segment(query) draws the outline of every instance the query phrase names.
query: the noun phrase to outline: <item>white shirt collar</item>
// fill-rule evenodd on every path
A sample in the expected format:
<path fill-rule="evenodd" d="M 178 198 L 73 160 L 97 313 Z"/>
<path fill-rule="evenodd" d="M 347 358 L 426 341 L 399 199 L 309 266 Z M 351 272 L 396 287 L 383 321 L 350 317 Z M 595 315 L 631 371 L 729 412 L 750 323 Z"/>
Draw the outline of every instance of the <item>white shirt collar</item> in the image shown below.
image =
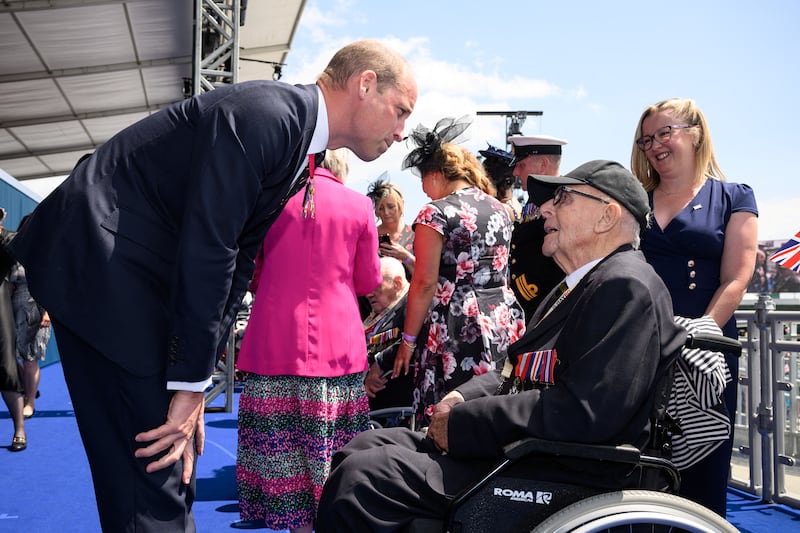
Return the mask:
<path fill-rule="evenodd" d="M 577 285 L 585 274 L 589 271 L 602 260 L 602 258 L 591 261 L 581 267 L 580 267 L 570 274 L 566 276 L 565 280 L 567 284 L 567 286 L 570 290 Z"/>
<path fill-rule="evenodd" d="M 319 98 L 319 101 L 316 124 L 308 150 L 308 154 L 315 154 L 324 151 L 327 147 L 329 139 L 329 128 L 327 108 L 323 93 L 318 85 L 316 86 Z"/>

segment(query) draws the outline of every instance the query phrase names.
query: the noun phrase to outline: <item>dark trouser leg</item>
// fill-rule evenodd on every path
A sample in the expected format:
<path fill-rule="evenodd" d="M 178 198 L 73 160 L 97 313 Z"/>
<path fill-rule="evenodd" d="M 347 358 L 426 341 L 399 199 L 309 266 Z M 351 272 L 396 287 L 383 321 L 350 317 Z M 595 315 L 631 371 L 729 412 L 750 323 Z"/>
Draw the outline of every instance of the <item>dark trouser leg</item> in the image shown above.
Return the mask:
<path fill-rule="evenodd" d="M 66 380 L 75 411 L 76 418 L 91 470 L 101 525 L 105 533 L 195 531 L 191 508 L 194 497 L 194 477 L 189 487 L 181 483 L 182 462 L 178 461 L 173 467 L 150 474 L 145 472 L 145 464 L 157 458 L 135 459 L 134 452 L 138 446 L 134 439 L 136 433 L 154 428 L 164 423 L 171 396 L 165 387 L 164 375 L 141 377 L 130 374 L 95 350 L 91 346 L 58 323 L 53 323 L 54 329 Z"/>
<path fill-rule="evenodd" d="M 481 462 L 463 463 L 437 453 L 422 434 L 402 428 L 365 431 L 334 454 L 332 470 L 323 490 L 315 526 L 316 533 L 351 531 L 363 531 L 384 532 L 401 530 L 416 518 L 443 519 L 449 499 L 466 485 L 481 475 L 490 466 Z"/>

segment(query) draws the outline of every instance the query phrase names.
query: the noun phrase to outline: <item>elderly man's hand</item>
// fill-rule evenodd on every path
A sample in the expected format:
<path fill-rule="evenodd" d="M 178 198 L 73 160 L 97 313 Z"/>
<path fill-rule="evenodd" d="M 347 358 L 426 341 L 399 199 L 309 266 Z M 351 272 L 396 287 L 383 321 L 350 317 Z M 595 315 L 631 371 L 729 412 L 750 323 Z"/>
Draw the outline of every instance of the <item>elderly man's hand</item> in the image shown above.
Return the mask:
<path fill-rule="evenodd" d="M 448 432 L 448 422 L 450 412 L 453 406 L 465 402 L 463 397 L 458 391 L 452 391 L 445 396 L 439 403 L 435 405 L 430 425 L 427 431 L 428 438 L 431 438 L 438 449 L 444 452 L 449 451 Z"/>
<path fill-rule="evenodd" d="M 365 378 L 364 384 L 367 395 L 370 398 L 375 398 L 377 393 L 386 388 L 386 386 L 388 379 L 383 376 L 383 370 L 379 367 L 377 363 L 373 363 L 368 372 Z"/>

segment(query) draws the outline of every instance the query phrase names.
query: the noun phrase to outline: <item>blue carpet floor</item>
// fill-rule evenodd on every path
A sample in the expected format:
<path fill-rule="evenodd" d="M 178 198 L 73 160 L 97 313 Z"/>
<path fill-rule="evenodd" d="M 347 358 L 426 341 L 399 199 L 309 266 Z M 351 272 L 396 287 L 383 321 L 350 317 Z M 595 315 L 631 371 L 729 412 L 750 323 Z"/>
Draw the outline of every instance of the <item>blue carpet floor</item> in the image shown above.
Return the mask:
<path fill-rule="evenodd" d="M 49 533 L 96 533 L 100 531 L 88 466 L 79 438 L 60 363 L 42 368 L 41 394 L 35 416 L 27 421 L 28 449 L 19 453 L 7 452 L 12 436 L 12 426 L 7 411 L 0 412 L 0 532 Z M 197 480 L 197 500 L 193 506 L 198 533 L 234 531 L 229 525 L 239 519 L 235 479 L 236 433 L 236 401 L 232 413 L 206 413 L 206 449 L 199 461 Z M 800 512 L 781 505 L 766 504 L 746 493 L 731 489 L 728 496 L 728 520 L 744 533 L 800 531 Z M 218 397 L 213 405 L 222 406 L 222 399 Z"/>
<path fill-rule="evenodd" d="M 88 464 L 82 447 L 60 364 L 55 363 L 42 369 L 41 396 L 37 402 L 35 415 L 25 423 L 29 447 L 24 452 L 12 453 L 7 451 L 13 433 L 11 421 L 6 410 L 0 410 L 0 470 L 2 477 L 0 484 L 0 532 L 49 533 L 100 533 Z M 205 413 L 206 430 L 205 451 L 198 464 L 197 483 L 197 498 L 193 508 L 198 532 L 236 531 L 229 525 L 239 519 L 235 477 L 236 443 L 236 409 L 239 397 L 236 393 L 233 413 Z M 224 406 L 223 399 L 219 396 L 212 406 Z"/>

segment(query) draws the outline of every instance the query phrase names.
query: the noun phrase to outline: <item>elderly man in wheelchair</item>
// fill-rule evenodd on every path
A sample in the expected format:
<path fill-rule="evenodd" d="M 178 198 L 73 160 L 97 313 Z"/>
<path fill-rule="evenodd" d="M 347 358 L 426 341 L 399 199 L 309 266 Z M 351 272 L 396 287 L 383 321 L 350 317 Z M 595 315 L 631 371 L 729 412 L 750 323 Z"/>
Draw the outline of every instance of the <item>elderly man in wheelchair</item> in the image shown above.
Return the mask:
<path fill-rule="evenodd" d="M 412 375 L 403 375 L 391 380 L 387 377 L 392 373 L 395 355 L 401 342 L 401 334 L 404 323 L 409 283 L 405 276 L 405 270 L 401 262 L 393 257 L 384 256 L 380 258 L 382 282 L 367 298 L 373 311 L 363 321 L 366 337 L 368 358 L 370 366 L 365 378 L 365 387 L 369 400 L 371 427 L 393 427 L 398 426 L 413 427 L 413 411 L 412 406 L 413 388 Z"/>
<path fill-rule="evenodd" d="M 504 367 L 470 380 L 437 403 L 427 433 L 398 427 L 364 432 L 334 454 L 332 472 L 323 490 L 315 526 L 318 533 L 353 531 L 574 531 L 592 531 L 621 524 L 674 524 L 687 531 L 736 531 L 721 518 L 701 507 L 671 494 L 678 481 L 676 471 L 662 455 L 669 451 L 669 429 L 656 431 L 650 420 L 666 404 L 663 384 L 687 340 L 687 330 L 675 323 L 668 291 L 638 250 L 640 230 L 648 223 L 650 212 L 646 193 L 633 175 L 616 162 L 592 160 L 563 176 L 529 176 L 528 190 L 546 220 L 543 252 L 553 257 L 566 274 L 565 282 L 544 301 L 529 320 L 527 334 L 511 346 Z M 653 446 L 656 434 L 666 437 L 652 458 L 641 452 Z"/>

